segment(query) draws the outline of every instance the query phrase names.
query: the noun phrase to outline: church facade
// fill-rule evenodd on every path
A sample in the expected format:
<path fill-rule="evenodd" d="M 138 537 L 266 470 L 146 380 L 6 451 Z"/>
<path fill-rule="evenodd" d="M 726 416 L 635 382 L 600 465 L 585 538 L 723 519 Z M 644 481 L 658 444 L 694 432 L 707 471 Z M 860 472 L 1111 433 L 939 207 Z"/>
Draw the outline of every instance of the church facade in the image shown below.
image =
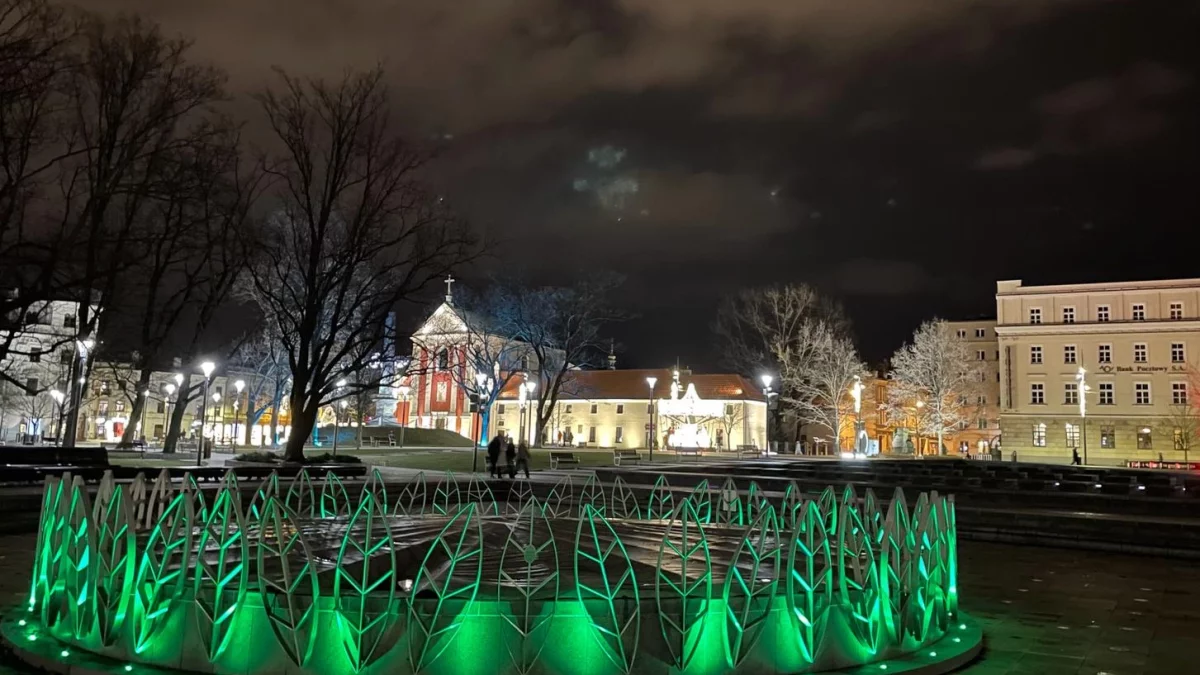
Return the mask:
<path fill-rule="evenodd" d="M 454 305 L 450 292 L 444 301 L 413 335 L 409 374 L 395 393 L 397 401 L 380 401 L 380 408 L 395 409 L 397 424 L 423 428 L 447 429 L 484 443 L 499 433 L 527 440 L 530 444 L 619 449 L 679 447 L 724 450 L 766 447 L 767 402 L 763 392 L 744 376 L 733 374 L 698 374 L 685 369 L 617 369 L 614 355 L 609 356 L 608 369 L 588 370 L 572 367 L 563 375 L 559 395 L 540 439 L 535 437 L 537 392 L 521 396 L 521 387 L 546 381 L 538 376 L 538 364 L 520 342 L 507 340 L 481 329 L 482 322 Z M 497 392 L 490 407 L 472 405 L 472 394 L 481 391 Z"/>

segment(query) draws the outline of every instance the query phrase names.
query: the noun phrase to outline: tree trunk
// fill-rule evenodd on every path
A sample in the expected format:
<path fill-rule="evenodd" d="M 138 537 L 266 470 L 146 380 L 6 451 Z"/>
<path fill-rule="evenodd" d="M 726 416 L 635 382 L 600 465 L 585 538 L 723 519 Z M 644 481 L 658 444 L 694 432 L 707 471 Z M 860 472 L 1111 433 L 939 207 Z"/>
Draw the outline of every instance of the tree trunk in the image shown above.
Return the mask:
<path fill-rule="evenodd" d="M 190 399 L 186 396 L 190 388 L 190 374 L 185 373 L 183 382 L 177 392 L 176 398 L 168 425 L 168 429 L 163 447 L 164 454 L 175 452 L 177 442 L 181 434 L 182 420 Z"/>
<path fill-rule="evenodd" d="M 940 425 L 937 432 L 937 446 L 935 454 L 940 455 L 944 454 L 943 451 L 943 435 L 944 431 Z"/>
<path fill-rule="evenodd" d="M 304 458 L 304 447 L 312 433 L 317 419 L 319 409 L 315 407 L 310 410 L 296 405 L 294 400 L 291 409 L 291 420 L 289 437 L 285 447 L 284 456 L 285 461 L 302 462 Z"/>
<path fill-rule="evenodd" d="M 136 430 L 143 417 L 143 410 L 148 403 L 147 396 L 141 393 L 149 390 L 149 387 L 152 371 L 144 367 L 140 372 L 136 388 L 135 397 L 127 423 L 120 442 L 121 446 L 130 446 L 137 437 Z M 141 429 L 142 435 L 146 435 L 145 430 Z"/>

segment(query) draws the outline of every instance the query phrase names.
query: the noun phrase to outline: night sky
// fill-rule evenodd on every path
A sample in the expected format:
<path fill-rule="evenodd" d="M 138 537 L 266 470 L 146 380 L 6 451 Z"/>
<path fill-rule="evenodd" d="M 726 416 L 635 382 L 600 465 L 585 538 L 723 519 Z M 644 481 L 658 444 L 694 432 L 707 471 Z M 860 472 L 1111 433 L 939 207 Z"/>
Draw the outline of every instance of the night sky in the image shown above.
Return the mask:
<path fill-rule="evenodd" d="M 517 268 L 553 282 L 593 265 L 627 274 L 624 303 L 642 316 L 616 329 L 624 366 L 659 366 L 676 361 L 706 370 L 719 366 L 709 329 L 717 296 L 742 286 L 795 281 L 813 282 L 845 303 L 865 359 L 882 362 L 924 317 L 967 318 L 993 314 L 995 280 L 1020 277 L 1030 284 L 1198 276 L 1193 239 L 1200 212 L 1200 1 L 1182 0 L 396 0 L 209 0 L 185 3 L 120 0 L 82 0 L 85 9 L 138 11 L 195 40 L 194 55 L 229 70 L 231 92 L 239 96 L 269 81 L 272 64 L 298 74 L 337 76 L 347 67 L 386 66 L 404 130 L 443 143 L 435 181 L 493 245 L 486 269 L 464 270 L 466 280 Z M 244 95 L 234 105 L 255 110 Z"/>

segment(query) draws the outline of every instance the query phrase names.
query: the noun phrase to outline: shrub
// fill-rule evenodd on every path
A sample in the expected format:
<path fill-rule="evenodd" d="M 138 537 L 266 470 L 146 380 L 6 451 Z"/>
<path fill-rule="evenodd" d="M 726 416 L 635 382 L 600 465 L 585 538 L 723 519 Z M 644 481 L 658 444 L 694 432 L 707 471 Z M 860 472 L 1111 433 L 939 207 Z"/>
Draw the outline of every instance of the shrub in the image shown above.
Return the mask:
<path fill-rule="evenodd" d="M 282 461 L 282 457 L 274 453 L 260 451 L 240 454 L 234 457 L 235 461 L 265 463 L 277 463 Z"/>
<path fill-rule="evenodd" d="M 334 455 L 329 453 L 325 453 L 315 456 L 309 456 L 305 458 L 305 463 L 312 464 L 328 464 L 333 463 L 356 464 L 361 464 L 362 460 L 358 457 L 353 455 L 343 454 Z"/>

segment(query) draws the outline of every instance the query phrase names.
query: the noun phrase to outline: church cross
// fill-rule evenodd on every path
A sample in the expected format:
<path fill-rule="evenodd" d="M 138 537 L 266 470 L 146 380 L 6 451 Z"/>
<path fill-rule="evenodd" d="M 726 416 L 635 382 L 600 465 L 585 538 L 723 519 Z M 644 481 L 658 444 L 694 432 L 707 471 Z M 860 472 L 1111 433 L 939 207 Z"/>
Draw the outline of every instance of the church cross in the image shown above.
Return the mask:
<path fill-rule="evenodd" d="M 452 285 L 456 280 L 450 275 L 448 275 L 444 282 L 446 285 L 446 294 L 445 299 L 447 303 L 452 303 Z"/>

